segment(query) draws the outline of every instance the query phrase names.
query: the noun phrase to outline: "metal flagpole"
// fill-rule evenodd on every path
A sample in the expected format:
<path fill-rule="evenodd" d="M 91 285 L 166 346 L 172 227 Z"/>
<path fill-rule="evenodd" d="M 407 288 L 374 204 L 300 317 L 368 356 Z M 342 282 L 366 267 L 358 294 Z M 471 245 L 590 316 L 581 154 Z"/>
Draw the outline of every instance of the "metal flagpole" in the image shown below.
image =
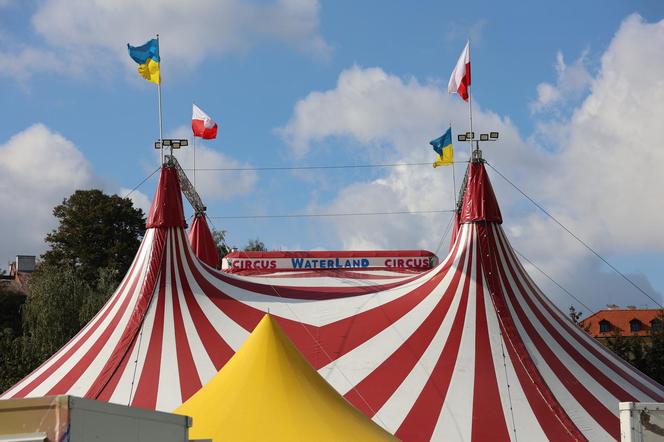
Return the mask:
<path fill-rule="evenodd" d="M 161 84 L 161 59 L 160 61 L 160 76 L 158 86 L 158 100 L 159 122 L 159 128 L 160 150 L 160 157 L 161 161 L 160 168 L 164 164 L 163 141 L 163 124 L 162 107 Z M 159 34 L 156 34 L 157 43 L 157 47 L 159 47 Z"/>
<path fill-rule="evenodd" d="M 469 109 L 470 127 L 470 131 L 471 137 L 469 138 L 470 144 L 470 156 L 469 161 L 472 162 L 473 156 L 473 145 L 472 145 L 474 137 L 473 129 L 472 106 L 472 87 L 470 83 L 468 86 L 469 102 Z M 470 37 L 468 40 L 468 58 L 470 61 Z M 472 76 L 471 78 L 471 82 L 472 84 Z"/>
<path fill-rule="evenodd" d="M 194 134 L 193 139 L 193 182 L 194 190 L 196 187 L 196 141 L 196 137 Z"/>

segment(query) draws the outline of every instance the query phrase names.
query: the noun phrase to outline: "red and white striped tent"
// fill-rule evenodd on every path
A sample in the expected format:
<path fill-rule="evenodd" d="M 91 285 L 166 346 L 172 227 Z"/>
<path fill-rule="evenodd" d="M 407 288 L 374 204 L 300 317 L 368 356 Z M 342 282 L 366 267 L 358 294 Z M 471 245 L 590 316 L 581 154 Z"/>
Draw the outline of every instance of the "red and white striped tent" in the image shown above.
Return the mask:
<path fill-rule="evenodd" d="M 501 226 L 502 218 L 483 164 L 475 161 L 469 165 L 467 184 L 455 240 L 448 256 L 431 270 L 406 274 L 386 271 L 336 273 L 332 271 L 247 275 L 219 272 L 197 260 L 187 241 L 179 186 L 174 169 L 164 167 L 148 221 L 148 230 L 132 266 L 120 287 L 94 319 L 48 361 L 4 394 L 2 398 L 70 394 L 170 412 L 201 388 L 230 358 L 268 310 L 318 372 L 360 410 L 405 441 L 438 440 L 610 440 L 619 439 L 618 401 L 664 401 L 664 388 L 619 359 L 566 318 L 535 285 L 515 255 Z"/>

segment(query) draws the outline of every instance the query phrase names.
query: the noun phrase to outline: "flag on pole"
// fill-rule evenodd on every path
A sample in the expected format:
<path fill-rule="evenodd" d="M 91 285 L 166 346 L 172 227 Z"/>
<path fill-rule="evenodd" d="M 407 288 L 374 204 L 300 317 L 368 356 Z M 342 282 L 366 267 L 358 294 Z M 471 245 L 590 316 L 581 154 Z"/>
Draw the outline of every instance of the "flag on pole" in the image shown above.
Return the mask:
<path fill-rule="evenodd" d="M 199 137 L 205 139 L 216 139 L 218 128 L 217 123 L 197 106 L 193 103 L 192 114 L 192 128 L 194 137 Z"/>
<path fill-rule="evenodd" d="M 160 84 L 160 66 L 159 47 L 157 39 L 153 39 L 140 46 L 135 46 L 127 45 L 130 57 L 139 65 L 137 69 L 139 74 L 148 81 L 158 84 Z"/>
<path fill-rule="evenodd" d="M 459 58 L 450 78 L 448 85 L 448 93 L 457 93 L 464 101 L 468 101 L 469 95 L 468 87 L 471 85 L 471 71 L 470 62 L 469 43 L 468 41 L 465 47 Z"/>
<path fill-rule="evenodd" d="M 451 127 L 439 138 L 432 140 L 429 144 L 433 145 L 433 149 L 438 155 L 435 162 L 433 164 L 434 168 L 441 166 L 453 164 L 453 151 L 452 138 Z"/>

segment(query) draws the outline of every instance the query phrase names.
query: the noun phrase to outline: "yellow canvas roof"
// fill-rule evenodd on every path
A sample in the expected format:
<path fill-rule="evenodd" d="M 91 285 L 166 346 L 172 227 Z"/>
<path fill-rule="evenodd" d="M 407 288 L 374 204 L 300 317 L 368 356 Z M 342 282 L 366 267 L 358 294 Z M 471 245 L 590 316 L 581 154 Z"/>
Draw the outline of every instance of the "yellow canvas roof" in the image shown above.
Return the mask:
<path fill-rule="evenodd" d="M 271 316 L 266 314 L 238 351 L 204 387 L 178 408 L 175 412 L 193 417 L 193 426 L 190 430 L 190 438 L 210 438 L 214 441 L 333 441 L 357 440 L 366 441 L 395 441 L 394 437 L 352 406 L 315 371 L 294 346 Z"/>

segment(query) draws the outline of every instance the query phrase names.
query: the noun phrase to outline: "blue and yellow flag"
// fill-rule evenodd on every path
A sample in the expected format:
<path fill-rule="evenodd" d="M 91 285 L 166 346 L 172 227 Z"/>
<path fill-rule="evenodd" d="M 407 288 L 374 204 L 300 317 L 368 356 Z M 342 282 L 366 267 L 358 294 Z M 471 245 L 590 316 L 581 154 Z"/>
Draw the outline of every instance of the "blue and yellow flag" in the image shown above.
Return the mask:
<path fill-rule="evenodd" d="M 148 81 L 158 84 L 160 84 L 160 66 L 159 47 L 157 39 L 152 39 L 143 45 L 135 47 L 127 44 L 130 57 L 139 64 L 137 69 L 139 74 Z"/>
<path fill-rule="evenodd" d="M 438 155 L 435 162 L 433 164 L 434 168 L 445 165 L 449 165 L 453 164 L 453 151 L 452 138 L 451 127 L 439 138 L 432 140 L 429 144 L 433 145 L 433 149 Z"/>

